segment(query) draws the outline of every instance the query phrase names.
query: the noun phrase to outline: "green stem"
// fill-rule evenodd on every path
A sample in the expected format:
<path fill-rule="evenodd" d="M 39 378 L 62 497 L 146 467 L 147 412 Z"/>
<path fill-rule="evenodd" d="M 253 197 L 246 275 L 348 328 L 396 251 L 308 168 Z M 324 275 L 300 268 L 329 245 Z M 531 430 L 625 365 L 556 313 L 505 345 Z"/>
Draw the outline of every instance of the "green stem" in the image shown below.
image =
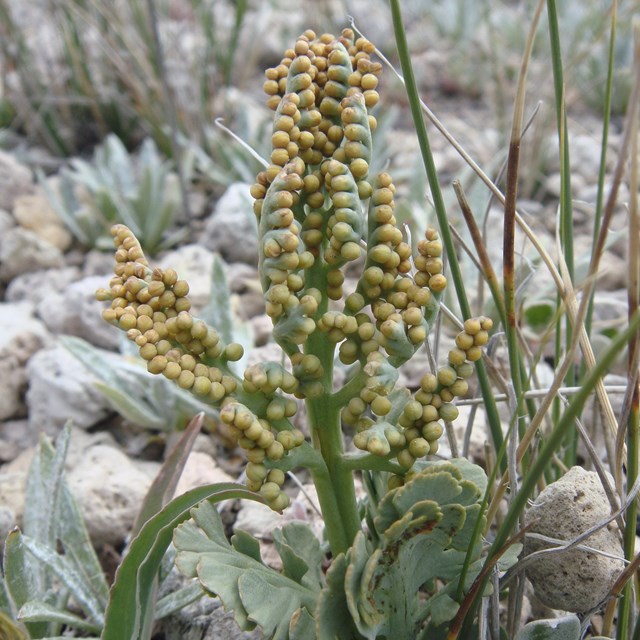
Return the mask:
<path fill-rule="evenodd" d="M 603 111 L 603 124 L 601 144 L 600 159 L 593 236 L 593 245 L 595 246 L 600 231 L 603 213 L 604 193 L 606 170 L 606 162 L 612 104 L 615 47 L 617 14 L 617 1 L 613 0 L 611 12 L 611 24 L 608 57 L 607 77 L 605 88 Z M 588 335 L 591 335 L 591 331 L 595 292 L 592 289 L 585 321 L 585 327 Z"/>
<path fill-rule="evenodd" d="M 344 461 L 344 445 L 340 417 L 340 405 L 333 396 L 333 380 L 335 345 L 327 340 L 326 334 L 316 330 L 308 337 L 304 348 L 306 354 L 315 355 L 321 362 L 323 369 L 322 381 L 324 392 L 319 398 L 307 398 L 306 404 L 313 445 L 321 454 L 327 469 L 326 475 L 315 472 L 313 476 L 333 557 L 348 550 L 361 527 L 357 504 L 353 474 Z M 321 260 L 316 260 L 316 264 L 307 271 L 306 286 L 323 291 L 327 290 L 326 271 Z M 318 318 L 328 309 L 328 298 L 324 297 L 318 310 Z"/>

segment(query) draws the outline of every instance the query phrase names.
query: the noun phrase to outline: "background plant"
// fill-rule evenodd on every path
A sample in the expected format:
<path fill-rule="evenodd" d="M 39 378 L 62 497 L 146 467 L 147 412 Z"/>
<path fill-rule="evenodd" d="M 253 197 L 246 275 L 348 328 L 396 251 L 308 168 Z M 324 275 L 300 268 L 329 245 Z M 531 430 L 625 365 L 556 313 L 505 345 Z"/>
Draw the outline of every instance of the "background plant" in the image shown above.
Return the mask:
<path fill-rule="evenodd" d="M 109 228 L 116 222 L 126 223 L 148 243 L 149 250 L 155 252 L 174 244 L 186 236 L 187 229 L 168 233 L 175 222 L 180 206 L 180 198 L 177 175 L 172 170 L 172 163 L 161 157 L 153 140 L 145 139 L 135 160 L 128 152 L 119 138 L 111 133 L 101 145 L 96 148 L 92 162 L 76 158 L 70 161 L 70 170 L 61 170 L 56 189 L 47 183 L 42 175 L 40 180 L 51 205 L 79 241 L 90 247 L 104 247 Z"/>

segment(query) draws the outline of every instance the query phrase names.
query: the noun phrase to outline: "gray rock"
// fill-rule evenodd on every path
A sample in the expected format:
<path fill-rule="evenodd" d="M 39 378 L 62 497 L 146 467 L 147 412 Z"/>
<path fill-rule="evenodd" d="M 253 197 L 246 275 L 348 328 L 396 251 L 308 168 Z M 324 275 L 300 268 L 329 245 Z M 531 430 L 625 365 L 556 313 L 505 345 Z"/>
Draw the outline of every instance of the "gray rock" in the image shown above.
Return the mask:
<path fill-rule="evenodd" d="M 62 253 L 59 249 L 33 232 L 19 227 L 15 227 L 7 232 L 0 240 L 0 279 L 8 281 L 20 274 L 50 268 L 58 268 L 64 265 Z"/>
<path fill-rule="evenodd" d="M 29 385 L 26 397 L 29 414 L 29 423 L 50 435 L 56 435 L 68 419 L 74 424 L 81 428 L 90 428 L 109 414 L 109 404 L 94 388 L 91 379 L 83 365 L 60 344 L 50 348 L 39 351 L 30 360 L 27 366 Z"/>
<path fill-rule="evenodd" d="M 81 265 L 83 276 L 87 277 L 90 276 L 106 274 L 110 274 L 108 278 L 109 280 L 113 271 L 114 263 L 114 259 L 113 254 L 94 249 L 82 254 Z M 107 284 L 103 284 L 102 287 L 107 287 Z"/>
<path fill-rule="evenodd" d="M 227 262 L 240 262 L 257 265 L 258 261 L 258 250 L 257 227 L 252 207 L 252 199 L 249 191 L 250 185 L 243 183 L 234 183 L 225 192 L 218 202 L 200 238 L 200 243 L 209 249 L 220 253 Z"/>
<path fill-rule="evenodd" d="M 225 611 L 220 599 L 205 595 L 201 598 L 160 621 L 160 627 L 164 634 L 165 640 L 258 640 L 264 637 L 259 629 L 248 632 L 242 631 L 235 622 L 231 611 Z M 166 595 L 186 586 L 191 582 L 174 569 L 160 587 L 160 597 Z"/>
<path fill-rule="evenodd" d="M 95 293 L 97 289 L 106 287 L 110 276 L 91 276 L 72 283 L 61 292 L 54 292 L 44 297 L 37 306 L 37 313 L 52 333 L 71 335 L 83 338 L 92 344 L 102 348 L 116 350 L 120 341 L 120 332 L 114 327 L 103 320 L 101 313 L 105 305 L 95 299 Z"/>
<path fill-rule="evenodd" d="M 25 369 L 27 361 L 33 354 L 44 346 L 49 339 L 48 333 L 42 323 L 33 316 L 33 306 L 28 303 L 20 303 L 16 304 L 0 303 L 0 378 L 3 382 L 3 390 L 0 396 L 0 421 L 20 415 L 26 410 L 22 398 L 26 385 L 27 377 Z"/>
<path fill-rule="evenodd" d="M 11 210 L 14 204 L 14 200 L 20 195 L 30 192 L 33 186 L 32 174 L 29 168 L 19 162 L 10 154 L 0 150 L 0 208 L 4 209 Z"/>
<path fill-rule="evenodd" d="M 80 271 L 75 267 L 64 267 L 60 269 L 50 269 L 20 274 L 13 279 L 7 287 L 6 296 L 7 301 L 11 302 L 22 301 L 28 301 L 36 304 L 42 300 L 45 296 L 52 292 L 62 291 L 69 284 L 79 278 Z"/>
<path fill-rule="evenodd" d="M 527 576 L 533 585 L 536 595 L 543 603 L 551 608 L 575 612 L 586 612 L 603 602 L 624 566 L 623 560 L 604 556 L 594 552 L 574 549 L 539 557 L 527 569 Z M 527 518 L 531 525 L 531 532 L 563 540 L 571 540 L 610 515 L 611 507 L 596 473 L 587 471 L 580 467 L 573 467 L 559 480 L 549 485 L 539 496 L 527 513 Z M 595 549 L 622 558 L 623 554 L 616 524 L 611 522 L 581 543 Z M 547 547 L 546 543 L 527 536 L 525 550 L 526 555 Z"/>
<path fill-rule="evenodd" d="M 24 418 L 8 420 L 0 423 L 0 438 L 14 447 L 21 452 L 36 445 L 39 439 L 39 432 L 31 428 L 26 416 Z M 11 461 L 18 456 L 13 455 Z"/>
<path fill-rule="evenodd" d="M 67 481 L 85 520 L 90 537 L 96 546 L 107 544 L 116 546 L 122 543 L 130 531 L 151 482 L 148 474 L 137 468 L 133 461 L 118 449 L 106 444 L 97 444 L 84 450 L 83 454 L 68 471 Z"/>
<path fill-rule="evenodd" d="M 211 279 L 214 257 L 213 253 L 203 246 L 193 244 L 183 246 L 164 255 L 158 266 L 164 269 L 173 268 L 177 273 L 179 278 L 185 280 L 189 283 L 189 298 L 195 308 L 200 308 L 208 302 L 211 296 Z"/>
<path fill-rule="evenodd" d="M 13 216 L 8 212 L 3 209 L 0 209 L 0 234 L 3 235 L 10 229 L 16 226 Z"/>

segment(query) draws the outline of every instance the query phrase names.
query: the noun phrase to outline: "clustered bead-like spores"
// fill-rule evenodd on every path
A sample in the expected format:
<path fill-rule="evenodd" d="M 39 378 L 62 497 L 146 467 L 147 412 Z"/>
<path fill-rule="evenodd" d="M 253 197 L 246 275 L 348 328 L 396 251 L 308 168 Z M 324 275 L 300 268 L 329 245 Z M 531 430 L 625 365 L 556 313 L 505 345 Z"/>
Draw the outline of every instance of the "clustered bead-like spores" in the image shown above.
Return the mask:
<path fill-rule="evenodd" d="M 111 300 L 111 306 L 103 311 L 103 318 L 126 332 L 128 338 L 138 346 L 140 356 L 146 361 L 148 372 L 162 375 L 211 403 L 218 403 L 236 390 L 236 379 L 225 371 L 224 363 L 240 359 L 243 354 L 243 347 L 236 343 L 225 344 L 216 331 L 190 313 L 191 304 L 188 298 L 189 287 L 185 280 L 179 280 L 174 269 L 150 269 L 137 240 L 125 225 L 115 225 L 112 230 L 114 238 L 116 263 L 114 269 L 115 276 L 110 283 L 110 290 L 98 290 L 97 297 L 101 300 Z"/>
<path fill-rule="evenodd" d="M 274 322 L 274 337 L 290 358 L 291 371 L 276 363 L 260 363 L 247 368 L 242 379 L 227 365 L 243 356 L 240 344 L 225 344 L 218 332 L 191 314 L 188 287 L 173 270 L 151 270 L 134 235 L 123 225 L 114 226 L 116 266 L 110 289 L 98 292 L 98 298 L 111 301 L 104 318 L 122 329 L 137 344 L 150 372 L 161 374 L 220 409 L 220 418 L 247 455 L 247 487 L 262 494 L 273 509 L 282 510 L 289 502 L 282 490 L 285 474 L 278 466 L 285 455 L 304 441 L 304 436 L 289 420 L 297 413 L 297 400 L 316 400 L 333 393 L 323 361 L 306 347 L 313 333 L 321 332 L 346 366 L 359 362 L 359 386 L 341 410 L 342 423 L 355 428 L 354 446 L 373 455 L 394 458 L 409 475 L 416 459 L 436 452 L 444 423 L 457 415 L 454 399 L 467 393 L 468 379 L 489 338 L 491 322 L 489 318 L 468 319 L 444 368 L 423 376 L 416 392 L 397 388 L 398 370 L 425 342 L 433 312 L 447 281 L 443 273 L 442 244 L 435 229 L 428 228 L 415 253 L 396 222 L 394 197 L 396 189 L 388 172 L 369 176 L 372 150 L 371 133 L 378 125 L 370 110 L 378 101 L 377 85 L 382 66 L 370 59 L 376 47 L 346 28 L 340 37 L 305 31 L 276 67 L 267 70 L 264 89 L 274 114 L 269 162 L 251 187 L 259 233 L 259 272 L 267 313 Z M 344 298 L 345 267 L 363 260 L 357 287 Z M 401 485 L 404 476 L 392 476 L 390 485 Z M 312 336 L 317 349 L 323 336 Z"/>

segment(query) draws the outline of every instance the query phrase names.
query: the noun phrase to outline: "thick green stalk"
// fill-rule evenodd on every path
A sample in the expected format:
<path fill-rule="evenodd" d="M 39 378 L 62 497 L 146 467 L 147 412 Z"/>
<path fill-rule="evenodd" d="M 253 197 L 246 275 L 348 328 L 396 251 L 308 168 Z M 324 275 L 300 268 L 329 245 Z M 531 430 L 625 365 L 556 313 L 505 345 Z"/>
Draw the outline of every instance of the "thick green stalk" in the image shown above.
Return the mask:
<path fill-rule="evenodd" d="M 431 151 L 416 82 L 409 54 L 405 31 L 403 26 L 399 0 L 390 0 L 395 39 L 409 102 L 423 160 L 431 190 L 435 210 L 451 273 L 462 314 L 465 320 L 473 316 L 467 299 L 463 277 L 456 253 L 452 235 L 449 229 L 446 209 L 439 184 L 434 160 Z M 482 361 L 477 361 L 476 369 L 485 404 L 485 409 L 492 436 L 494 448 L 499 451 L 503 440 L 501 422 L 493 396 L 487 373 Z"/>
<path fill-rule="evenodd" d="M 317 330 L 308 337 L 304 348 L 306 354 L 315 355 L 321 362 L 323 369 L 322 381 L 324 392 L 319 398 L 307 398 L 306 404 L 313 445 L 321 453 L 327 468 L 327 475 L 314 473 L 314 479 L 332 553 L 334 557 L 350 548 L 356 533 L 361 529 L 352 470 L 344 462 L 344 445 L 341 427 L 340 412 L 341 407 L 332 396 L 335 345 L 327 339 L 326 334 Z M 306 288 L 316 288 L 321 291 L 327 291 L 326 272 L 321 260 L 317 260 L 315 265 L 307 271 Z M 324 297 L 317 312 L 319 318 L 328 308 L 328 298 Z"/>

